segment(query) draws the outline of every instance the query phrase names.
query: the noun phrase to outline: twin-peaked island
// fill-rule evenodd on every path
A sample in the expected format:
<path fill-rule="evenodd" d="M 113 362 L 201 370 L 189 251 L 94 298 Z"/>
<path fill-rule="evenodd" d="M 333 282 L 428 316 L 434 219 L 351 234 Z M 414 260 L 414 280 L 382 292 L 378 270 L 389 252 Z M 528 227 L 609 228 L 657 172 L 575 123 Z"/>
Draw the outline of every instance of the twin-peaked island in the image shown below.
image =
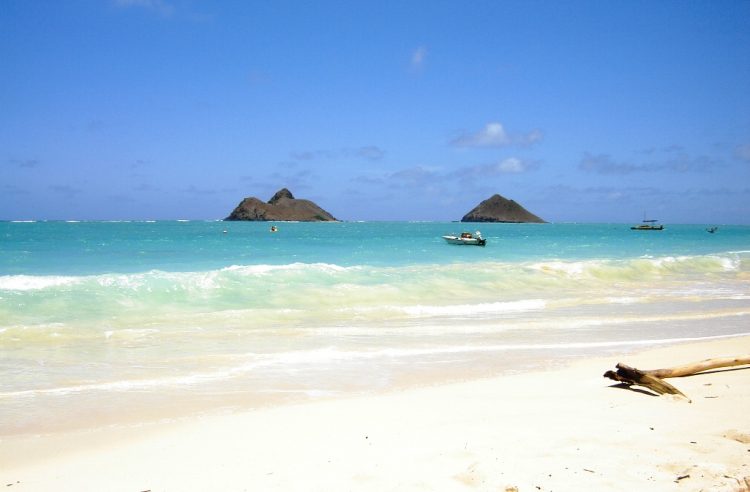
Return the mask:
<path fill-rule="evenodd" d="M 240 203 L 225 220 L 230 221 L 303 221 L 307 222 L 338 221 L 332 215 L 311 201 L 302 199 L 296 199 L 288 189 L 282 188 L 266 203 L 254 197 L 244 198 Z"/>
<path fill-rule="evenodd" d="M 225 220 L 230 221 L 301 221 L 305 222 L 338 221 L 332 215 L 311 201 L 303 199 L 296 199 L 288 189 L 282 188 L 266 203 L 254 197 L 245 198 L 240 203 Z M 494 222 L 517 223 L 544 223 L 544 220 L 529 212 L 516 202 L 496 194 L 483 201 L 462 218 L 461 222 Z"/>

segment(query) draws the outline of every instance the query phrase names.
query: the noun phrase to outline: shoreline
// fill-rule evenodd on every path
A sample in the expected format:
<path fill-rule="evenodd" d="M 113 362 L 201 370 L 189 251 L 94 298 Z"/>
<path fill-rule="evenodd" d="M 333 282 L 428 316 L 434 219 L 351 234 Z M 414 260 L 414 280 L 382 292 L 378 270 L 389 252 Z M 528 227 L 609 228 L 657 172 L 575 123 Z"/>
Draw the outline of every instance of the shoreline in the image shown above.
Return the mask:
<path fill-rule="evenodd" d="M 639 352 L 578 360 L 567 366 L 473 380 L 255 409 L 231 414 L 198 416 L 172 422 L 0 440 L 0 483 L 12 491 L 83 490 L 393 490 L 549 490 L 746 490 L 745 477 L 750 485 L 750 369 L 726 369 L 669 381 L 692 399 L 692 404 L 678 398 L 649 396 L 642 392 L 616 388 L 601 375 L 619 361 L 645 370 L 666 367 L 712 358 L 750 354 L 750 336 L 657 347 Z"/>

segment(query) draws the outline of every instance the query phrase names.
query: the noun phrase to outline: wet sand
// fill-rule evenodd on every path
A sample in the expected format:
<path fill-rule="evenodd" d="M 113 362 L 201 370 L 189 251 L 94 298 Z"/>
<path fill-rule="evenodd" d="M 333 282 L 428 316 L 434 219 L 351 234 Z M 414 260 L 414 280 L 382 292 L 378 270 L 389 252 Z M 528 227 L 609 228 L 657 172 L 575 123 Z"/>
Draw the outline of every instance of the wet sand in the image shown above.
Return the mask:
<path fill-rule="evenodd" d="M 564 368 L 404 390 L 266 408 L 234 414 L 205 416 L 147 425 L 115 427 L 42 436 L 2 439 L 0 446 L 0 484 L 8 491 L 96 490 L 123 491 L 247 490 L 320 491 L 343 490 L 486 490 L 553 491 L 604 490 L 625 491 L 750 490 L 750 369 L 716 370 L 706 374 L 669 380 L 692 399 L 651 396 L 648 392 L 620 389 L 601 375 L 620 361 L 643 370 L 679 365 L 710 358 L 750 354 L 750 336 L 672 346 L 629 355 L 589 359 Z"/>

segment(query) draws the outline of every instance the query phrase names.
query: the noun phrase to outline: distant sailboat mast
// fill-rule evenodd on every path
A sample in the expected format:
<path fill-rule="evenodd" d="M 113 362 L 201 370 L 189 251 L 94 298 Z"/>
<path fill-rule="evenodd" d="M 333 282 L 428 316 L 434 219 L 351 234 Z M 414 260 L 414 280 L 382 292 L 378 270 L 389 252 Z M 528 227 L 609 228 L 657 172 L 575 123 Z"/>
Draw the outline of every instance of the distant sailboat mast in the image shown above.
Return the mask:
<path fill-rule="evenodd" d="M 646 214 L 644 211 L 644 217 L 641 225 L 631 227 L 631 230 L 663 230 L 665 226 L 654 224 L 659 221 L 656 219 L 648 219 Z"/>
<path fill-rule="evenodd" d="M 645 223 L 654 223 L 658 221 L 657 219 L 646 219 L 647 215 L 645 211 L 644 210 L 643 218 L 644 216 L 643 221 Z"/>

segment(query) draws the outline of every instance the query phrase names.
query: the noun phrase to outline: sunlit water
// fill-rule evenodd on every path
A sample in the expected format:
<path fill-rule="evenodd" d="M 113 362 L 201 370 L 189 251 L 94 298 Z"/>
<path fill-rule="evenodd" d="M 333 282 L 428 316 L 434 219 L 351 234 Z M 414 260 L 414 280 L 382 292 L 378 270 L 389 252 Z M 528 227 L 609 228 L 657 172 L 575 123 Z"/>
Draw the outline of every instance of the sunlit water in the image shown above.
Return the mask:
<path fill-rule="evenodd" d="M 555 364 L 576 357 L 626 351 L 661 344 L 750 332 L 750 227 L 723 226 L 713 235 L 704 226 L 669 226 L 663 231 L 631 231 L 627 225 L 537 225 L 426 223 L 280 223 L 274 234 L 265 223 L 186 222 L 55 222 L 13 223 L 0 223 L 0 435 L 49 432 L 63 429 L 147 421 L 202 412 L 210 412 L 479 377 Z M 488 240 L 487 247 L 447 245 L 440 235 L 479 228 Z"/>

